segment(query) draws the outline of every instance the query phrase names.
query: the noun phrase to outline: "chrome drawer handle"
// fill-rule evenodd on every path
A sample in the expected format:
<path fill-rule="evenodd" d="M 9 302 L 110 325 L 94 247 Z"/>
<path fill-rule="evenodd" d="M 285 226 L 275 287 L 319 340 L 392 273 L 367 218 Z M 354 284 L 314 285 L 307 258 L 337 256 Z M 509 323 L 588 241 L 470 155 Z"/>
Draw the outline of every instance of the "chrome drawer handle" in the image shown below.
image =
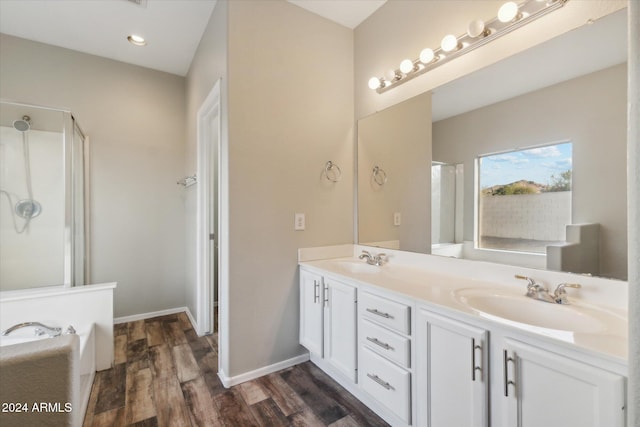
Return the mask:
<path fill-rule="evenodd" d="M 388 390 L 394 390 L 396 389 L 392 386 L 387 382 L 386 382 L 376 375 L 368 373 L 367 372 L 367 376 L 375 382 L 383 387 Z"/>
<path fill-rule="evenodd" d="M 366 337 L 367 340 L 385 349 L 386 350 L 393 350 L 393 347 L 388 344 L 380 341 L 376 338 L 372 337 Z"/>
<path fill-rule="evenodd" d="M 508 364 L 509 362 L 513 363 L 515 368 L 516 361 L 515 357 L 509 357 L 506 348 L 503 352 L 503 364 L 504 396 L 509 398 L 509 385 L 512 385 L 515 389 L 516 383 L 509 379 L 508 370 Z"/>
<path fill-rule="evenodd" d="M 367 311 L 378 316 L 380 316 L 389 319 L 393 319 L 393 316 L 388 313 L 378 311 L 377 309 L 373 309 L 367 308 L 366 311 Z"/>

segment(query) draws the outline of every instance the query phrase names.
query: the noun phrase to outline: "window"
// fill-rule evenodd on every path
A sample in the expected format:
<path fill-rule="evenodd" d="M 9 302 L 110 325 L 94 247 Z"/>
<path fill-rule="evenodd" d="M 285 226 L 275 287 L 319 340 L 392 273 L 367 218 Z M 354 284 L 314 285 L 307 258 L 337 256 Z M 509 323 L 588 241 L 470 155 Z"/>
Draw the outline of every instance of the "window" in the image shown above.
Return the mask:
<path fill-rule="evenodd" d="M 479 180 L 478 195 L 478 225 L 476 246 L 480 248 L 524 252 L 545 253 L 547 245 L 565 241 L 565 226 L 571 222 L 572 142 L 555 144 L 480 156 L 477 163 Z"/>

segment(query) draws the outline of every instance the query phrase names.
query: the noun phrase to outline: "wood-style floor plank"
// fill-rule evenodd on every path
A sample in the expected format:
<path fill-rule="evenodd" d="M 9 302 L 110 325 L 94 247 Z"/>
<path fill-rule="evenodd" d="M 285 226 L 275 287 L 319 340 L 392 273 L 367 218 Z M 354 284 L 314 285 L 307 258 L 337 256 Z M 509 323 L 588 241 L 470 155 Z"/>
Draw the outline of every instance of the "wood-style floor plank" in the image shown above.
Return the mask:
<path fill-rule="evenodd" d="M 99 372 L 95 375 L 100 377 L 99 382 L 99 390 L 96 403 L 95 412 L 97 414 L 107 411 L 125 406 L 126 390 L 126 364 L 115 365 L 112 369 Z"/>
<path fill-rule="evenodd" d="M 115 367 L 96 374 L 84 422 L 84 426 L 162 427 L 185 426 L 223 427 L 280 426 L 321 427 L 387 426 L 384 422 L 323 372 L 309 362 L 296 366 L 226 389 L 218 377 L 217 335 L 198 337 L 183 312 L 144 320 L 114 325 Z"/>
<path fill-rule="evenodd" d="M 305 403 L 289 386 L 279 375 L 269 375 L 256 379 L 262 387 L 278 406 L 284 415 L 287 416 L 302 411 L 305 407 Z"/>
<path fill-rule="evenodd" d="M 144 320 L 133 321 L 128 323 L 128 337 L 129 341 L 136 341 L 141 339 L 146 338 L 145 324 Z"/>
<path fill-rule="evenodd" d="M 152 375 L 149 368 L 134 370 L 127 370 L 127 382 L 125 416 L 125 420 L 127 424 L 132 424 L 156 416 L 156 411 L 153 399 L 153 388 Z"/>
<path fill-rule="evenodd" d="M 157 417 L 159 425 L 175 427 L 187 427 L 191 426 L 191 422 L 180 384 L 175 376 L 170 376 L 153 382 L 154 398 L 156 406 Z"/>
<path fill-rule="evenodd" d="M 125 422 L 125 406 L 118 408 L 103 412 L 95 414 L 93 420 L 92 427 L 105 427 L 124 426 L 128 425 Z"/>
<path fill-rule="evenodd" d="M 197 426 L 223 426 L 218 410 L 206 384 L 202 376 L 191 381 L 181 384 L 183 395 L 189 409 L 192 425 Z"/>
<path fill-rule="evenodd" d="M 347 411 L 335 401 L 333 397 L 327 394 L 317 387 L 312 378 L 306 371 L 298 367 L 294 368 L 281 374 L 283 378 L 296 393 L 298 394 L 320 419 L 326 425 L 330 424 L 348 415 Z"/>
<path fill-rule="evenodd" d="M 148 346 L 151 347 L 165 343 L 165 339 L 163 330 L 162 325 L 160 321 L 155 321 L 151 322 L 145 322 L 146 330 L 146 335 Z"/>
<path fill-rule="evenodd" d="M 114 336 L 114 364 L 126 363 L 127 359 L 128 336 L 126 334 Z"/>
<path fill-rule="evenodd" d="M 245 402 L 249 405 L 253 405 L 261 401 L 270 398 L 261 386 L 257 381 L 249 381 L 239 385 L 238 388 Z"/>
<path fill-rule="evenodd" d="M 164 344 L 154 346 L 149 348 L 149 354 L 150 368 L 154 376 L 155 380 L 163 379 L 172 376 L 176 376 L 176 370 L 171 350 L 168 344 L 164 343 Z"/>
<path fill-rule="evenodd" d="M 200 375 L 200 370 L 188 344 L 183 344 L 172 347 L 172 353 L 175 364 L 177 375 L 180 383 L 186 382 L 194 379 Z"/>
<path fill-rule="evenodd" d="M 232 426 L 257 427 L 258 425 L 247 404 L 243 401 L 241 396 L 237 389 L 232 389 L 213 397 L 222 420 L 225 425 Z"/>
<path fill-rule="evenodd" d="M 174 346 L 188 343 L 183 330 L 178 321 L 174 320 L 175 321 L 168 321 L 162 323 L 166 338 L 167 342 L 170 346 Z"/>
<path fill-rule="evenodd" d="M 284 427 L 289 425 L 289 422 L 282 412 L 271 398 L 261 400 L 249 407 L 259 425 L 265 427 Z"/>

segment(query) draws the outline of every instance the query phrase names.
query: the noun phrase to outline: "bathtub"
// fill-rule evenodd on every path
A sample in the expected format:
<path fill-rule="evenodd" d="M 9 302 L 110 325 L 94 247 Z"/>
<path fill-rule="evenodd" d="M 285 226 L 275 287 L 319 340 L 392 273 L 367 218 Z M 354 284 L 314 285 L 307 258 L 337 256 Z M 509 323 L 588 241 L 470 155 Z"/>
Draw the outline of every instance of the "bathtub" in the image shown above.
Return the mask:
<path fill-rule="evenodd" d="M 14 331 L 9 336 L 0 336 L 0 373 L 3 383 L 0 393 L 0 400 L 3 406 L 0 413 L 0 425 L 40 425 L 45 422 L 57 425 L 82 426 L 96 369 L 95 360 L 95 326 L 91 324 L 77 327 L 75 334 L 64 334 L 57 337 L 36 336 L 34 327 L 27 327 Z M 51 326 L 67 327 L 59 324 L 51 324 Z"/>
<path fill-rule="evenodd" d="M 12 356 L 12 363 L 25 362 L 33 365 L 34 370 L 40 370 L 46 378 L 50 376 L 49 370 L 32 361 L 28 362 L 30 354 L 40 351 L 45 355 L 54 359 L 56 355 L 61 355 L 61 360 L 68 359 L 71 369 L 67 377 L 61 376 L 60 381 L 66 380 L 69 384 L 73 400 L 72 405 L 73 409 L 60 425 L 81 426 L 96 370 L 110 369 L 114 361 L 113 340 L 113 293 L 117 283 L 108 283 L 70 288 L 56 286 L 20 291 L 8 291 L 0 292 L 0 331 L 19 323 L 37 321 L 46 325 L 62 327 L 64 332 L 68 325 L 73 325 L 77 332 L 76 336 L 66 335 L 49 339 L 34 340 L 33 327 L 15 331 L 7 337 L 2 337 L 0 349 L 1 358 Z M 10 380 L 2 374 L 2 385 L 0 393 L 11 392 L 15 384 L 19 384 L 21 380 L 19 376 Z M 21 403 L 7 400 L 11 395 L 2 394 L 1 403 Z M 55 406 L 43 409 L 63 411 L 67 408 L 57 408 L 54 403 L 67 403 L 68 402 L 52 402 Z M 5 423 L 0 407 L 0 425 L 15 425 L 15 423 Z M 40 382 L 39 378 L 32 381 L 36 383 Z M 41 425 L 37 422 L 30 425 Z M 28 425 L 22 422 L 17 425 Z M 65 365 L 60 360 L 59 365 Z"/>

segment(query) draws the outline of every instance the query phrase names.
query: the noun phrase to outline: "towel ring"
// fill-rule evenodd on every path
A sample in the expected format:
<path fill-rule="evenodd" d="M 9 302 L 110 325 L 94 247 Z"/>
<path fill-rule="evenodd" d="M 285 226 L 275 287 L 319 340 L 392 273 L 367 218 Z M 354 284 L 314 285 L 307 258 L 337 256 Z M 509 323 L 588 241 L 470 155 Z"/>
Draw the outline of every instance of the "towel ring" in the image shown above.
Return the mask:
<path fill-rule="evenodd" d="M 341 176 L 342 174 L 341 170 L 338 165 L 332 162 L 333 161 L 328 161 L 325 165 L 324 171 L 324 175 L 327 179 L 328 180 L 335 183 L 341 180 Z"/>
<path fill-rule="evenodd" d="M 378 166 L 376 164 L 373 169 L 372 174 L 372 178 L 374 182 L 380 186 L 383 186 L 387 181 L 387 175 L 385 171 Z"/>

